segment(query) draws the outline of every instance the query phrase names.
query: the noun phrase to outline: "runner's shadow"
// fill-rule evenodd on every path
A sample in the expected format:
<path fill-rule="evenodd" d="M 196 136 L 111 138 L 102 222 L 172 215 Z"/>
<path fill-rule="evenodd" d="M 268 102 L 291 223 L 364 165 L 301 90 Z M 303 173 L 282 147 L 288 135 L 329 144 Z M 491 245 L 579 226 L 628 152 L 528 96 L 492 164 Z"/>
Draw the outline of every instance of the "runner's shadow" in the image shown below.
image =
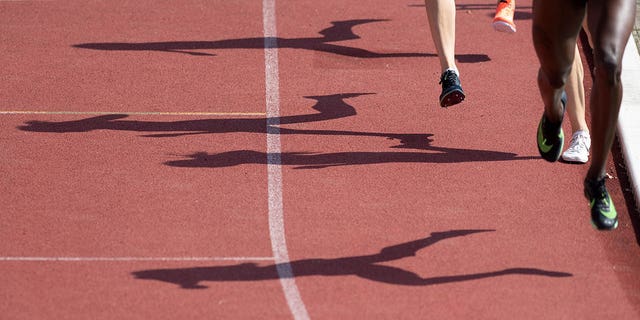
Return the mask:
<path fill-rule="evenodd" d="M 279 49 L 301 49 L 328 53 L 350 57 L 365 58 L 399 58 L 422 57 L 436 57 L 436 54 L 428 53 L 408 53 L 398 52 L 382 53 L 370 51 L 365 49 L 335 44 L 334 42 L 353 40 L 361 38 L 352 29 L 357 26 L 368 23 L 390 21 L 386 19 L 359 19 L 355 20 L 337 21 L 331 22 L 332 26 L 320 31 L 321 37 L 293 38 L 285 38 L 279 37 L 275 38 Z M 266 38 L 262 37 L 234 39 L 212 41 L 183 41 L 161 42 L 127 43 L 87 43 L 72 45 L 76 48 L 113 51 L 154 51 L 178 53 L 201 56 L 214 56 L 214 54 L 196 51 L 194 50 L 239 49 L 257 49 L 264 50 Z M 472 55 L 461 55 L 462 59 L 468 61 L 486 61 L 491 60 L 485 55 L 470 54 Z"/>
<path fill-rule="evenodd" d="M 475 162 L 530 160 L 536 159 L 540 157 L 526 156 L 518 156 L 514 153 L 480 150 L 434 147 L 430 149 L 438 152 L 348 152 L 324 153 L 284 152 L 280 154 L 281 160 L 281 165 L 296 166 L 295 169 L 320 169 L 330 167 L 353 165 L 365 165 L 389 163 L 450 163 Z M 213 154 L 209 154 L 205 152 L 198 152 L 185 156 L 189 159 L 166 161 L 166 165 L 176 167 L 201 168 L 213 168 L 228 167 L 247 164 L 268 164 L 268 153 L 249 150 L 239 150 Z"/>
<path fill-rule="evenodd" d="M 489 232 L 495 230 L 454 230 L 445 232 L 435 232 L 428 237 L 384 248 L 379 253 L 367 255 L 329 259 L 305 259 L 293 261 L 288 264 L 278 263 L 264 266 L 260 266 L 254 263 L 245 263 L 228 266 L 201 267 L 174 269 L 159 269 L 136 271 L 131 274 L 137 279 L 154 280 L 176 284 L 185 289 L 202 289 L 207 287 L 200 282 L 208 281 L 248 281 L 275 280 L 281 277 L 330 276 L 355 276 L 365 279 L 395 285 L 418 286 L 424 286 L 467 281 L 510 275 L 523 275 L 553 277 L 571 277 L 570 273 L 551 271 L 534 268 L 509 268 L 495 271 L 425 278 L 414 272 L 382 264 L 388 262 L 414 256 L 422 249 L 444 240 L 478 233 Z M 291 270 L 293 274 L 285 272 L 278 271 Z"/>
<path fill-rule="evenodd" d="M 385 19 L 361 19 L 357 20 L 337 21 L 331 22 L 332 26 L 320 31 L 321 37 L 293 38 L 275 38 L 279 48 L 300 49 L 318 51 L 353 57 L 364 58 L 413 57 L 435 56 L 434 54 L 414 53 L 378 53 L 363 49 L 333 44 L 329 42 L 335 42 L 359 39 L 361 38 L 353 32 L 353 27 L 367 23 L 389 21 Z M 266 38 L 262 37 L 234 39 L 212 41 L 184 41 L 162 42 L 130 43 L 88 43 L 73 45 L 73 47 L 86 49 L 128 51 L 151 51 L 174 52 L 195 55 L 213 55 L 205 53 L 192 51 L 193 50 L 236 49 L 257 49 L 264 50 Z"/>
<path fill-rule="evenodd" d="M 307 123 L 338 119 L 357 115 L 356 109 L 344 100 L 372 93 L 346 93 L 331 95 L 305 97 L 317 101 L 313 108 L 316 113 L 269 118 L 248 119 L 242 118 L 220 119 L 212 119 L 165 122 L 123 120 L 129 116 L 117 114 L 98 116 L 80 120 L 56 122 L 30 121 L 18 128 L 25 131 L 63 133 L 103 130 L 146 132 L 145 137 L 164 138 L 201 134 L 237 133 L 239 132 L 265 134 L 275 130 L 281 135 L 306 135 L 380 137 L 400 142 L 391 149 L 413 149 L 421 152 L 350 152 L 328 153 L 281 153 L 282 164 L 298 166 L 298 168 L 315 169 L 337 166 L 388 163 L 449 163 L 487 161 L 504 161 L 537 159 L 537 157 L 519 156 L 513 153 L 495 151 L 463 149 L 432 146 L 432 134 L 418 133 L 393 133 L 338 130 L 315 130 L 286 128 L 281 125 Z M 267 153 L 248 150 L 239 150 L 215 154 L 200 152 L 184 156 L 188 159 L 165 162 L 168 166 L 201 168 L 208 167 L 213 168 L 234 166 L 244 164 L 267 164 Z"/>
<path fill-rule="evenodd" d="M 315 100 L 316 104 L 311 108 L 318 112 L 300 115 L 286 116 L 274 118 L 248 118 L 204 119 L 166 122 L 127 120 L 123 120 L 129 116 L 125 114 L 115 114 L 103 115 L 80 120 L 56 122 L 40 121 L 29 121 L 18 129 L 26 131 L 62 133 L 79 132 L 87 132 L 97 130 L 107 130 L 145 132 L 162 132 L 145 135 L 147 137 L 173 137 L 186 135 L 236 132 L 259 133 L 268 133 L 267 123 L 289 124 L 315 122 L 331 120 L 357 115 L 355 108 L 344 101 L 346 99 L 373 94 L 371 93 L 346 93 L 321 96 L 308 96 L 304 98 Z M 284 134 L 293 132 L 296 130 L 285 130 Z M 346 131 L 334 134 L 346 134 L 350 133 Z M 319 134 L 323 131 L 310 131 Z M 375 134 L 361 133 L 365 135 L 377 135 Z"/>

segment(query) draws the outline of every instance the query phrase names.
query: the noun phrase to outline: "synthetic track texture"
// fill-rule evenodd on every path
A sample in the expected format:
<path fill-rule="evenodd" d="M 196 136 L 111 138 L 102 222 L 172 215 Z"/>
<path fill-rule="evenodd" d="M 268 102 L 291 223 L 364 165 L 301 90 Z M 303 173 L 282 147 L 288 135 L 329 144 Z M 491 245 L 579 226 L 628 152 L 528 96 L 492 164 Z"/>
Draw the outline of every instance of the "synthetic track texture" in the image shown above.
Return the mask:
<path fill-rule="evenodd" d="M 531 1 L 520 1 L 516 15 L 519 33 L 509 36 L 492 31 L 493 3 L 471 0 L 457 2 L 457 60 L 467 100 L 444 110 L 438 104 L 440 71 L 422 2 L 363 1 L 355 4 L 337 0 L 317 1 L 276 1 L 280 112 L 279 125 L 284 231 L 294 279 L 310 318 L 441 319 L 639 318 L 640 312 L 640 250 L 612 158 L 609 185 L 621 218 L 618 230 L 600 234 L 590 227 L 588 208 L 580 187 L 586 166 L 544 162 L 536 153 L 535 132 L 542 108 L 535 81 L 537 64 L 530 37 Z M 2 88 L 0 95 L 1 110 L 25 111 L 0 115 L 1 180 L 0 259 L 0 313 L 12 319 L 61 318 L 95 319 L 256 318 L 280 319 L 293 317 L 273 260 L 268 217 L 267 134 L 274 132 L 266 115 L 263 15 L 261 2 L 200 1 L 164 2 L 144 0 L 99 2 L 59 1 L 0 1 Z M 100 257 L 108 259 L 14 259 L 10 257 Z"/>

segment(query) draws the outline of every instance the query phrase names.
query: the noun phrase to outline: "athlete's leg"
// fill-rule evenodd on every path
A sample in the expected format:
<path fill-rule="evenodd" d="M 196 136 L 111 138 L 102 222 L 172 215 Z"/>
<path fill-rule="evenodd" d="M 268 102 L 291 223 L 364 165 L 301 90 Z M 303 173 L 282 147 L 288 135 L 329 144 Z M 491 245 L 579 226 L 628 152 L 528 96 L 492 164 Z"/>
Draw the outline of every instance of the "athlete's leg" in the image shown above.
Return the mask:
<path fill-rule="evenodd" d="M 568 99 L 567 106 L 567 114 L 571 123 L 572 133 L 579 131 L 589 132 L 588 126 L 585 119 L 585 94 L 583 82 L 584 71 L 579 51 L 576 44 L 574 61 L 572 67 L 566 86 L 566 91 Z"/>
<path fill-rule="evenodd" d="M 533 7 L 533 22 L 532 33 L 535 50 L 541 64 L 538 75 L 538 84 L 544 105 L 545 115 L 550 122 L 557 123 L 562 120 L 564 108 L 561 103 L 561 98 L 565 85 L 570 74 L 575 56 L 576 41 L 585 12 L 585 1 L 534 0 Z"/>
<path fill-rule="evenodd" d="M 450 68 L 457 71 L 455 61 L 455 24 L 456 10 L 454 0 L 425 0 L 426 9 L 430 27 L 431 34 L 437 51 L 441 66 L 441 73 Z"/>
<path fill-rule="evenodd" d="M 593 43 L 594 63 L 594 82 L 591 95 L 591 128 L 593 151 L 592 162 L 587 174 L 586 179 L 596 180 L 604 177 L 607 158 L 615 135 L 615 131 L 622 95 L 622 86 L 620 77 L 622 56 L 634 24 L 636 5 L 635 0 L 590 0 L 588 6 L 587 25 Z"/>
<path fill-rule="evenodd" d="M 465 95 L 462 89 L 459 77 L 459 72 L 455 63 L 455 20 L 456 10 L 454 0 L 425 0 L 426 9 L 432 36 L 438 55 L 441 66 L 440 84 L 442 85 L 442 92 L 439 98 L 441 107 L 448 107 L 460 103 L 465 99 Z"/>
<path fill-rule="evenodd" d="M 569 162 L 582 163 L 587 163 L 589 159 L 589 153 L 591 142 L 589 131 L 585 118 L 585 95 L 583 81 L 584 72 L 579 50 L 576 43 L 575 56 L 574 61 L 565 88 L 568 100 L 567 105 L 567 112 L 571 125 L 572 130 L 571 139 L 568 148 L 562 154 L 562 159 Z"/>
<path fill-rule="evenodd" d="M 564 1 L 546 0 L 533 0 L 533 22 L 532 33 L 534 45 L 540 64 L 538 75 L 538 85 L 544 106 L 544 112 L 537 129 L 537 144 L 539 152 L 543 159 L 552 162 L 559 160 L 564 144 L 564 134 L 562 128 L 562 123 L 567 100 L 565 93 L 565 85 L 571 72 L 575 55 L 576 41 L 585 12 L 585 0 Z"/>

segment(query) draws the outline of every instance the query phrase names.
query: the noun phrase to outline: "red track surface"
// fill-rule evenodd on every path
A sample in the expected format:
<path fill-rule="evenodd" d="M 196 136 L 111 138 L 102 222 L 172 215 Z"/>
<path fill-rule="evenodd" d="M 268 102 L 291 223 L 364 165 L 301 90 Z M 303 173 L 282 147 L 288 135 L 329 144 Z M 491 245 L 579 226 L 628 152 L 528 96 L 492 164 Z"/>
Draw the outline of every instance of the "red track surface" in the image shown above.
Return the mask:
<path fill-rule="evenodd" d="M 316 319 L 558 319 L 640 318 L 640 248 L 613 160 L 609 185 L 620 214 L 620 227 L 613 233 L 598 233 L 589 224 L 588 209 L 580 185 L 587 166 L 545 163 L 538 155 L 533 137 L 542 108 L 535 81 L 537 63 L 530 40 L 530 1 L 521 1 L 516 15 L 519 33 L 510 36 L 495 33 L 490 26 L 494 1 L 458 1 L 457 54 L 467 101 L 449 109 L 439 108 L 438 64 L 421 1 L 359 1 L 280 1 L 276 2 L 283 213 L 287 250 L 305 313 Z M 144 1 L 0 1 L 1 129 L 0 181 L 0 317 L 8 319 L 92 319 L 293 318 L 274 264 L 270 233 L 265 108 L 265 59 L 262 4 L 258 1 L 188 1 L 174 2 Z M 207 256 L 209 261 L 188 260 Z"/>

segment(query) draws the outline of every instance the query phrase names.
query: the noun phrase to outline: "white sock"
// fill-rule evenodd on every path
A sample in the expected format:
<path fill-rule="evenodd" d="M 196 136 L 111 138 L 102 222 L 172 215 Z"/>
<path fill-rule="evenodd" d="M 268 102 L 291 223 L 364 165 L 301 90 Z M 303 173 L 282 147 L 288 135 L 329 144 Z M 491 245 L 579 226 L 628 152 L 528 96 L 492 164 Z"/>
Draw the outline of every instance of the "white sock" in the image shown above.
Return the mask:
<path fill-rule="evenodd" d="M 585 136 L 590 138 L 590 134 L 589 131 L 585 130 L 579 130 L 575 132 L 574 133 L 573 135 L 575 136 L 579 134 L 581 134 Z"/>

